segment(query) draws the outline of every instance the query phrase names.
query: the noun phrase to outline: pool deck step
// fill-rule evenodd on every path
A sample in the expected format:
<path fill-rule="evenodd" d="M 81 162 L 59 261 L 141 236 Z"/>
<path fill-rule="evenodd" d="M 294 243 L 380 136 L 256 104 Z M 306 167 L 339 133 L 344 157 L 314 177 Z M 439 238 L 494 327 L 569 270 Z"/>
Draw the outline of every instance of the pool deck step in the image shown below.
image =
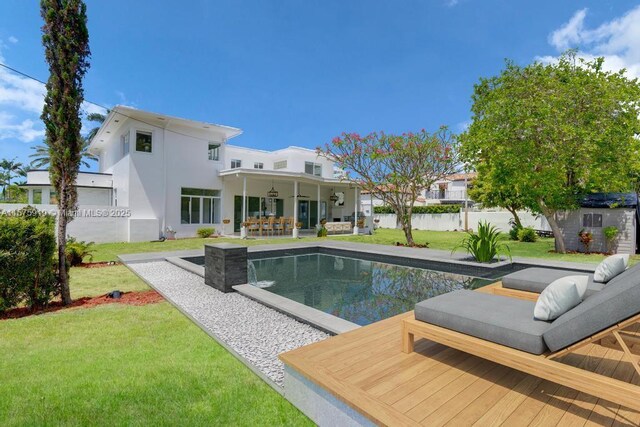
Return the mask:
<path fill-rule="evenodd" d="M 302 322 L 334 335 L 351 331 L 361 327 L 356 324 L 329 314 L 257 287 L 247 284 L 233 286 L 233 289 L 243 295 L 259 302 L 269 307 L 286 314 Z"/>

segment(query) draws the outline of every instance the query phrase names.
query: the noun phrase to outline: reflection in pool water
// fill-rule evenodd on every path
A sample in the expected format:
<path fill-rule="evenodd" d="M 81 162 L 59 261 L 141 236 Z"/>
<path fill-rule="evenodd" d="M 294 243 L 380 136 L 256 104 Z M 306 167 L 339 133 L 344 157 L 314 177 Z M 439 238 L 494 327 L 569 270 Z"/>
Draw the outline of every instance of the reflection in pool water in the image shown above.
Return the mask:
<path fill-rule="evenodd" d="M 250 283 L 262 287 L 260 284 L 269 283 L 268 291 L 360 325 L 366 325 L 391 316 L 412 310 L 416 302 L 459 289 L 474 289 L 488 284 L 493 281 L 454 273 L 450 273 L 322 254 L 310 254 L 263 259 L 250 261 Z"/>

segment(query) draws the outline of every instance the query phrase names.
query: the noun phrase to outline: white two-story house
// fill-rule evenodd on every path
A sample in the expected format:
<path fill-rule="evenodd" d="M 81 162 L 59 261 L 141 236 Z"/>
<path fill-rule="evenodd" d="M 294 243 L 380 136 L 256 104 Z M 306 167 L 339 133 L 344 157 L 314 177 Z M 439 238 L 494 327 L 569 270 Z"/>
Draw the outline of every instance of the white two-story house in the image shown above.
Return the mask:
<path fill-rule="evenodd" d="M 228 142 L 243 132 L 238 128 L 183 119 L 117 105 L 111 111 L 88 148 L 99 157 L 99 173 L 80 173 L 78 180 L 78 208 L 108 206 L 120 220 L 92 219 L 93 235 L 106 236 L 95 241 L 138 241 L 155 240 L 165 235 L 168 229 L 176 230 L 178 237 L 195 236 L 198 228 L 210 225 L 223 234 L 242 233 L 242 225 L 247 218 L 264 216 L 291 217 L 302 224 L 301 230 L 314 228 L 321 219 L 329 221 L 348 221 L 357 209 L 358 189 L 337 177 L 333 162 L 317 155 L 314 150 L 297 147 L 266 151 L 232 145 Z M 45 170 L 28 173 L 29 202 L 36 205 L 56 202 Z"/>

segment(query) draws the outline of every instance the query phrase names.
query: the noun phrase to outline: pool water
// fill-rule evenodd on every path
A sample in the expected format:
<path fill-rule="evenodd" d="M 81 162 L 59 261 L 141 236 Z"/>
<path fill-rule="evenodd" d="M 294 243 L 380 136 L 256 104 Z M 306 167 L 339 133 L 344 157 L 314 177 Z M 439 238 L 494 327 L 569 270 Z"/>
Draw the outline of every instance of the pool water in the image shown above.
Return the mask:
<path fill-rule="evenodd" d="M 366 325 L 402 313 L 412 310 L 417 302 L 445 293 L 460 289 L 475 289 L 495 281 L 463 275 L 346 257 L 321 254 L 310 254 L 261 259 L 249 261 L 249 280 L 251 284 L 276 294 L 360 325 Z"/>

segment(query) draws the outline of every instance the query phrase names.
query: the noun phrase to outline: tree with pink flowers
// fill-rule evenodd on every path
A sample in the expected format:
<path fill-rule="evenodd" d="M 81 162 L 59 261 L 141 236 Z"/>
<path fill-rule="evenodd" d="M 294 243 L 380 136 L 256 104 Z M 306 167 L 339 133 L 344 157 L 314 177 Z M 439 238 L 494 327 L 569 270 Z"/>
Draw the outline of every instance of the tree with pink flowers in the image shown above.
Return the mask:
<path fill-rule="evenodd" d="M 394 209 L 409 246 L 415 245 L 412 234 L 411 217 L 415 201 L 423 189 L 429 189 L 433 183 L 454 172 L 457 166 L 456 145 L 456 136 L 444 126 L 432 134 L 423 129 L 416 133 L 405 133 L 398 135 L 374 132 L 364 136 L 354 133 L 343 133 L 324 146 L 317 149 L 318 154 L 335 162 L 338 167 L 345 171 L 345 179 L 354 183 L 383 201 Z"/>

